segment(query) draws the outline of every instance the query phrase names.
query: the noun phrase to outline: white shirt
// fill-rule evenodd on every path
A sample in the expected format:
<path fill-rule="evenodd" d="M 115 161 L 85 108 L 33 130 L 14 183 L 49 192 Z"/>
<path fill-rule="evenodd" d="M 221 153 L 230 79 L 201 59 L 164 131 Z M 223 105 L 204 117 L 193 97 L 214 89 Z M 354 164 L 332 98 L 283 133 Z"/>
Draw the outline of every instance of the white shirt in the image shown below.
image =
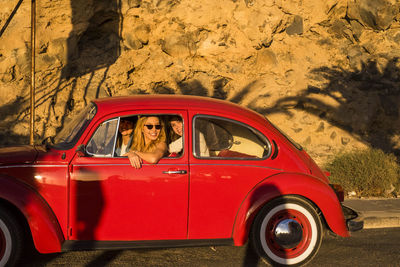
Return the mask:
<path fill-rule="evenodd" d="M 172 153 L 180 153 L 178 152 L 182 151 L 183 147 L 183 141 L 182 137 L 179 138 L 169 144 L 169 152 Z"/>
<path fill-rule="evenodd" d="M 127 144 L 125 145 L 126 144 L 122 144 L 121 147 L 117 147 L 115 152 L 117 156 L 121 156 L 127 153 L 128 151 L 129 153 L 129 148 Z"/>

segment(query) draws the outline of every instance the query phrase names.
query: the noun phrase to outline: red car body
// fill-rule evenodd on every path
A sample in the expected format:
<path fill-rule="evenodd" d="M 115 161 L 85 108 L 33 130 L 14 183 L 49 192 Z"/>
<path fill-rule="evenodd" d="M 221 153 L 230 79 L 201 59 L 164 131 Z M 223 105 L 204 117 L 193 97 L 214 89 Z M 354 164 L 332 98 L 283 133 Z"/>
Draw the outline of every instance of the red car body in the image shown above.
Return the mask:
<path fill-rule="evenodd" d="M 0 149 L 0 210 L 4 210 L 17 221 L 19 227 L 28 226 L 36 249 L 41 253 L 52 253 L 75 249 L 108 248 L 126 248 L 137 247 L 232 244 L 239 246 L 245 244 L 255 223 L 255 218 L 266 205 L 272 201 L 284 197 L 293 197 L 309 203 L 316 212 L 320 212 L 320 220 L 323 225 L 339 236 L 348 237 L 349 233 L 338 195 L 332 188 L 326 176 L 304 150 L 287 138 L 264 117 L 253 111 L 225 101 L 193 96 L 150 96 L 146 95 L 110 98 L 94 100 L 92 104 L 93 114 L 81 127 L 71 142 L 65 147 L 45 145 L 10 147 Z M 184 123 L 184 153 L 178 157 L 164 157 L 156 164 L 144 163 L 141 169 L 133 169 L 126 157 L 107 157 L 89 156 L 84 151 L 95 132 L 105 122 L 112 121 L 119 122 L 119 117 L 148 114 L 167 115 L 173 114 L 181 116 Z M 248 157 L 238 152 L 224 156 L 198 157 L 194 151 L 195 121 L 202 116 L 248 128 L 265 139 L 264 152 L 261 158 Z M 1 239 L 0 227 L 0 260 L 7 252 L 7 238 Z M 266 254 L 270 261 L 291 265 L 291 262 L 281 262 Z M 234 135 L 230 143 L 239 144 Z M 307 238 L 307 228 L 300 232 Z M 306 248 L 309 241 L 299 241 Z M 289 253 L 287 258 L 298 257 Z M 302 259 L 293 264 L 303 263 Z"/>

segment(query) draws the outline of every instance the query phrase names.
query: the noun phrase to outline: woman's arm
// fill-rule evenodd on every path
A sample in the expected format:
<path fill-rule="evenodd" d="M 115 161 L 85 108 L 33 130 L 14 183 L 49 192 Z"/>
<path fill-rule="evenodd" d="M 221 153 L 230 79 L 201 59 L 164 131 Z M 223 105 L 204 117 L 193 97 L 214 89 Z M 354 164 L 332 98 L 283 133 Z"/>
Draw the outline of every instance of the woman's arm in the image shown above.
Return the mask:
<path fill-rule="evenodd" d="M 161 142 L 156 145 L 156 149 L 152 152 L 147 152 L 131 151 L 124 155 L 128 157 L 131 163 L 132 167 L 139 168 L 141 167 L 142 161 L 143 160 L 149 163 L 154 164 L 158 163 L 158 162 L 165 154 L 167 150 L 167 146 L 165 142 Z"/>
<path fill-rule="evenodd" d="M 149 163 L 154 164 L 158 163 L 159 160 L 165 155 L 167 150 L 167 146 L 165 142 L 161 142 L 156 145 L 156 149 L 152 152 L 143 152 L 135 151 L 136 154 L 143 160 Z"/>

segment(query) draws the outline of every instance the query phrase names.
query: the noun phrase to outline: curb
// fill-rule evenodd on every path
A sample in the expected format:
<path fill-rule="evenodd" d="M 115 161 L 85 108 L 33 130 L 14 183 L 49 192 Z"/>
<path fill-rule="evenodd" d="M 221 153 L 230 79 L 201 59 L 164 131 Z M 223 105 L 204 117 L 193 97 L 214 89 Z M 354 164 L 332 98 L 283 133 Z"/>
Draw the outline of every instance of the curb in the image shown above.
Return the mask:
<path fill-rule="evenodd" d="M 361 213 L 359 215 L 363 217 L 364 225 L 363 229 L 368 229 L 385 228 L 400 227 L 400 217 L 391 216 L 385 217 L 367 216 L 367 217 Z"/>
<path fill-rule="evenodd" d="M 344 205 L 349 207 L 355 211 L 359 216 L 359 220 L 364 221 L 364 225 L 363 229 L 390 228 L 396 227 L 400 227 L 400 199 L 347 199 L 344 201 Z"/>

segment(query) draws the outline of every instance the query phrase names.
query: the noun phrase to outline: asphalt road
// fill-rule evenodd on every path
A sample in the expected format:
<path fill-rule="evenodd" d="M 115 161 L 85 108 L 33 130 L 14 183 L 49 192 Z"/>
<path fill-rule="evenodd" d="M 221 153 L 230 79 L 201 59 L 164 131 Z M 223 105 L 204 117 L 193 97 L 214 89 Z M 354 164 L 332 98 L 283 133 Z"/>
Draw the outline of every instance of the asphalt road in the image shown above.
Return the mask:
<path fill-rule="evenodd" d="M 26 255 L 22 261 L 20 266 L 60 266 L 62 265 L 91 267 L 112 266 L 188 266 L 192 267 L 227 266 L 233 267 L 238 266 L 243 267 L 268 266 L 246 247 L 224 247 L 212 248 L 208 247 L 161 249 L 143 249 L 120 251 L 89 251 L 73 252 L 45 255 L 38 254 Z M 400 266 L 400 228 L 387 228 L 383 229 L 375 229 L 363 230 L 355 233 L 349 238 L 329 237 L 325 238 L 318 254 L 308 266 L 349 266 L 353 267 L 358 266 Z"/>

